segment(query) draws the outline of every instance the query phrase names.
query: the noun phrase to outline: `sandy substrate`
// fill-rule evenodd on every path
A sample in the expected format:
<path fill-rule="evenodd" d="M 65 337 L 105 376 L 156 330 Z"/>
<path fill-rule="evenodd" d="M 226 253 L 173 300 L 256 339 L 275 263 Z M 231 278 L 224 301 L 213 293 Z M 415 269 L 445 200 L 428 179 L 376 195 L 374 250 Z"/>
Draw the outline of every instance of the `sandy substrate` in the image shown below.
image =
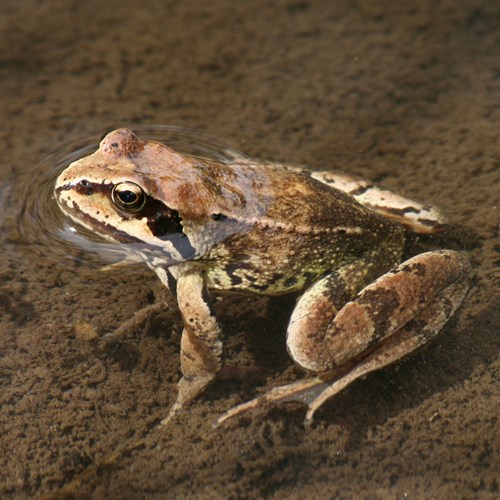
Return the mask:
<path fill-rule="evenodd" d="M 234 2 L 229 0 L 195 1 L 3 0 L 0 21 L 0 224 L 0 497 L 31 498 L 59 491 L 58 496 L 106 498 L 497 498 L 499 494 L 499 343 L 498 242 L 500 83 L 500 4 L 487 0 L 397 2 L 294 0 Z M 258 388 L 270 388 L 303 376 L 287 357 L 283 337 L 294 300 L 223 296 L 216 309 L 229 335 L 228 357 L 234 365 L 261 364 L 268 372 L 264 380 L 216 383 L 177 421 L 161 431 L 152 430 L 174 401 L 179 373 L 178 356 L 181 322 L 172 300 L 168 311 L 155 317 L 147 329 L 103 352 L 84 333 L 113 331 L 137 309 L 151 302 L 160 285 L 148 269 L 97 271 L 95 266 L 55 257 L 50 248 L 24 243 L 16 230 L 22 180 L 40 160 L 67 140 L 100 133 L 116 126 L 161 123 L 188 127 L 228 140 L 245 153 L 269 160 L 348 170 L 420 200 L 439 205 L 455 224 L 476 230 L 477 237 L 466 241 L 476 273 L 471 292 L 458 314 L 430 347 L 403 363 L 361 380 L 320 409 L 312 428 L 303 430 L 304 407 L 294 404 L 262 409 L 216 430 L 210 425 L 224 410 L 257 394 Z"/>

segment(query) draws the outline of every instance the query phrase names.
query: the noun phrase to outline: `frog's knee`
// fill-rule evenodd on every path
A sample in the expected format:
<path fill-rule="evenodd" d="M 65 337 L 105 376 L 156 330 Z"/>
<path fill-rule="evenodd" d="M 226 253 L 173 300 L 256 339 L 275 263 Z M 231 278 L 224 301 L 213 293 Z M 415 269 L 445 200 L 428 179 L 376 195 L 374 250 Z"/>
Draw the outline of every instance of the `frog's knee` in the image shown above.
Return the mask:
<path fill-rule="evenodd" d="M 287 349 L 290 356 L 303 369 L 317 373 L 331 369 L 331 357 L 325 347 L 324 340 L 325 327 L 324 322 L 324 318 L 313 310 L 307 310 L 309 304 L 304 300 L 300 301 L 291 317 L 287 331 Z M 317 303 L 315 309 L 317 309 Z"/>
<path fill-rule="evenodd" d="M 317 349 L 311 349 L 310 343 L 303 341 L 306 340 L 289 328 L 287 339 L 287 351 L 294 362 L 304 369 L 313 372 L 318 373 L 327 369 L 323 367 L 323 363 L 322 363 Z"/>
<path fill-rule="evenodd" d="M 333 324 L 338 313 L 342 309 L 353 293 L 351 289 L 352 282 L 349 278 L 350 268 L 342 268 L 334 273 L 329 274 L 311 286 L 299 299 L 290 319 L 287 331 L 287 349 L 292 359 L 300 366 L 309 371 L 317 373 L 328 371 L 336 367 L 338 363 L 348 357 L 350 347 L 338 342 L 331 334 Z"/>

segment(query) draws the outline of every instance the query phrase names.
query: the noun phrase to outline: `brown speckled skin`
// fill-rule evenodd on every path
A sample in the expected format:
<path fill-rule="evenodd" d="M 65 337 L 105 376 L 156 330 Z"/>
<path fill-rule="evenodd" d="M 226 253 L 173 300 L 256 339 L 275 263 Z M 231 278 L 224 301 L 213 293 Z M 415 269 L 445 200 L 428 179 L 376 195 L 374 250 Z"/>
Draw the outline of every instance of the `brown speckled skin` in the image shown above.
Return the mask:
<path fill-rule="evenodd" d="M 128 129 L 120 129 L 106 135 L 96 153 L 69 166 L 57 180 L 56 193 L 61 208 L 73 218 L 109 238 L 131 245 L 170 289 L 176 280 L 177 300 L 185 323 L 181 344 L 181 368 L 184 376 L 179 384 L 179 397 L 170 414 L 174 414 L 198 395 L 223 367 L 222 332 L 211 309 L 206 288 L 247 291 L 270 294 L 304 291 L 292 316 L 288 330 L 287 347 L 293 359 L 304 368 L 317 373 L 329 373 L 358 362 L 350 373 L 372 371 L 407 354 L 437 333 L 462 300 L 467 288 L 468 264 L 462 255 L 451 251 L 424 253 L 391 271 L 401 260 L 407 232 L 404 227 L 362 206 L 350 196 L 299 171 L 282 166 L 249 163 L 225 164 L 184 156 L 159 143 L 140 140 Z M 144 195 L 135 211 L 116 207 L 113 198 L 116 186 L 125 191 L 139 186 Z M 293 397 L 297 391 L 296 386 L 288 392 L 276 400 Z M 339 391 L 327 388 L 328 397 Z"/>

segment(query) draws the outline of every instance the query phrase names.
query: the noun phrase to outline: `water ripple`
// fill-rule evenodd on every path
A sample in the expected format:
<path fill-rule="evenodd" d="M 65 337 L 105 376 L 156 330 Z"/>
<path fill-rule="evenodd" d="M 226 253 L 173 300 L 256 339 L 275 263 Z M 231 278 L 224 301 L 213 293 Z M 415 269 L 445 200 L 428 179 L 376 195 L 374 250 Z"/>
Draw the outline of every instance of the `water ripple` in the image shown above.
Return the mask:
<path fill-rule="evenodd" d="M 98 148 L 99 138 L 95 136 L 80 139 L 63 145 L 55 152 L 41 161 L 30 175 L 24 179 L 18 187 L 19 197 L 22 201 L 19 213 L 18 229 L 24 244 L 35 245 L 51 256 L 62 256 L 79 261 L 88 260 L 91 255 L 97 256 L 101 263 L 96 265 L 101 265 L 103 260 L 109 263 L 123 261 L 127 256 L 126 251 L 117 244 L 107 242 L 88 230 L 77 225 L 63 215 L 56 202 L 53 192 L 55 181 L 60 172 L 72 162 L 92 153 Z M 180 152 L 193 156 L 226 163 L 251 161 L 248 157 L 222 141 L 186 128 L 163 125 L 130 127 L 140 138 L 154 140 L 166 144 Z"/>

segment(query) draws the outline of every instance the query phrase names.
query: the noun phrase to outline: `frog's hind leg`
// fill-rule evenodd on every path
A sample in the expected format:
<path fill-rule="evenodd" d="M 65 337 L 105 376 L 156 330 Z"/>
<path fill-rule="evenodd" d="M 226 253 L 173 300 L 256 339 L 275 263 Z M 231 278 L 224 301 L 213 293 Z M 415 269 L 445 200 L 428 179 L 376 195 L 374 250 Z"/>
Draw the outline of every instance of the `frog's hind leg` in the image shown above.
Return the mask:
<path fill-rule="evenodd" d="M 437 295 L 434 302 L 420 312 L 416 317 L 399 330 L 397 334 L 390 337 L 359 363 L 350 371 L 343 376 L 335 380 L 326 388 L 312 398 L 308 405 L 305 421 L 306 426 L 311 423 L 315 412 L 326 401 L 340 392 L 352 382 L 365 375 L 402 359 L 420 347 L 424 345 L 431 339 L 436 336 L 461 303 L 468 289 L 468 284 L 462 281 L 451 285 Z"/>
<path fill-rule="evenodd" d="M 307 369 L 323 372 L 314 378 L 286 386 L 276 388 L 261 397 L 232 409 L 221 417 L 218 423 L 268 402 L 277 402 L 293 400 L 306 403 L 308 407 L 305 423 L 310 423 L 316 410 L 328 399 L 341 391 L 354 380 L 403 358 L 435 336 L 461 303 L 468 289 L 469 264 L 461 253 L 449 251 L 437 251 L 419 255 L 407 261 L 362 290 L 353 301 L 346 304 L 329 324 L 321 341 L 316 332 L 309 329 L 315 311 L 308 312 L 300 306 L 302 301 L 309 309 L 312 304 L 306 293 L 299 302 L 291 320 L 288 335 L 288 346 L 292 357 Z"/>
<path fill-rule="evenodd" d="M 387 189 L 383 189 L 361 178 L 338 172 L 324 171 L 316 171 L 311 173 L 311 177 L 321 182 L 346 193 L 353 197 L 360 204 L 386 217 L 402 224 L 415 233 L 424 234 L 432 234 L 441 232 L 447 223 L 446 217 L 435 207 L 425 205 L 397 194 Z"/>

